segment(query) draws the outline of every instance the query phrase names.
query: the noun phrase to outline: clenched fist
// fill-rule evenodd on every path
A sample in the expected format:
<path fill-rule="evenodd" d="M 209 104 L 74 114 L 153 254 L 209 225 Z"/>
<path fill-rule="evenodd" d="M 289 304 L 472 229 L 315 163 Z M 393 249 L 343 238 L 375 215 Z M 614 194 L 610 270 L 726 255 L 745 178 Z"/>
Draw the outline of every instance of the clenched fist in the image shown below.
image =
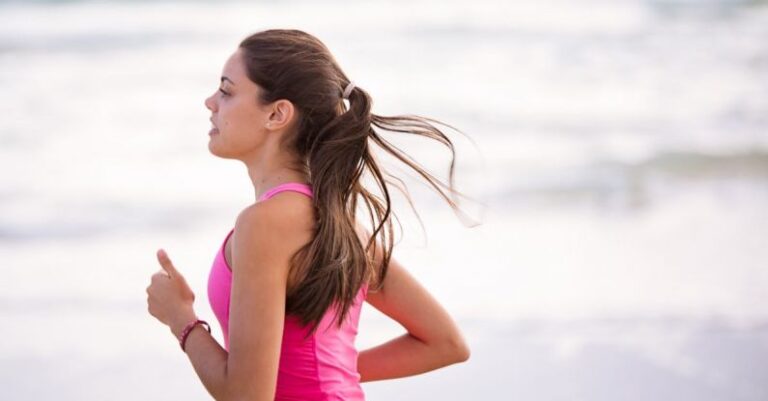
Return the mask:
<path fill-rule="evenodd" d="M 163 249 L 157 251 L 157 257 L 162 269 L 151 276 L 151 284 L 146 288 L 149 313 L 160 321 L 173 329 L 175 325 L 183 325 L 195 317 L 193 305 L 195 297 L 193 292 L 182 275 L 176 269 Z"/>

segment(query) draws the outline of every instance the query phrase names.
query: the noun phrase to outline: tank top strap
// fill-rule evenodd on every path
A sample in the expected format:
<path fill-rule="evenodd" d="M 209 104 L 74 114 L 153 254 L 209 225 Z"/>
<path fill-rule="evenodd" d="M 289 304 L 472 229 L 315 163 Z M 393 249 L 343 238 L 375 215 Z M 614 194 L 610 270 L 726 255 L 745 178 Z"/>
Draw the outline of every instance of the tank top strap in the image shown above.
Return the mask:
<path fill-rule="evenodd" d="M 293 191 L 302 193 L 312 198 L 313 194 L 310 185 L 302 183 L 296 182 L 288 182 L 276 186 L 270 189 L 263 194 L 258 200 L 261 201 L 268 199 L 280 192 L 287 191 Z"/>

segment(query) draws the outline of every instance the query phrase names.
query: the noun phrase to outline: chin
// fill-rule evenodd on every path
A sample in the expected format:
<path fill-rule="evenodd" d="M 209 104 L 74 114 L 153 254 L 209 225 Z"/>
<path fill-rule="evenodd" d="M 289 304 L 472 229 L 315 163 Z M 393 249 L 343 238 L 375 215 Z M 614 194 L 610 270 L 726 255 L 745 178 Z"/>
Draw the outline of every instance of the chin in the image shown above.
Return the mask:
<path fill-rule="evenodd" d="M 221 154 L 220 150 L 214 145 L 213 144 L 213 140 L 209 140 L 208 145 L 208 149 L 211 154 L 218 157 L 225 158 L 226 158 L 225 155 Z"/>
<path fill-rule="evenodd" d="M 236 154 L 225 152 L 221 149 L 211 143 L 214 141 L 209 141 L 208 148 L 209 152 L 213 155 L 220 158 L 224 159 L 235 160 L 243 160 Z"/>

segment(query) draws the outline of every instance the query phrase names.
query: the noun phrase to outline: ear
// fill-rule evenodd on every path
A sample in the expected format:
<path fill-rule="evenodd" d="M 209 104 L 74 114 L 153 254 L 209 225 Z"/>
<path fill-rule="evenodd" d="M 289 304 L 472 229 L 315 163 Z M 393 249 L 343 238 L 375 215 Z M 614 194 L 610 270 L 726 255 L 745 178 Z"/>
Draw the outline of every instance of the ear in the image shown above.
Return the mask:
<path fill-rule="evenodd" d="M 289 100 L 281 99 L 274 102 L 272 106 L 272 110 L 269 116 L 266 124 L 268 129 L 277 131 L 284 129 L 292 124 L 295 112 L 295 107 Z"/>

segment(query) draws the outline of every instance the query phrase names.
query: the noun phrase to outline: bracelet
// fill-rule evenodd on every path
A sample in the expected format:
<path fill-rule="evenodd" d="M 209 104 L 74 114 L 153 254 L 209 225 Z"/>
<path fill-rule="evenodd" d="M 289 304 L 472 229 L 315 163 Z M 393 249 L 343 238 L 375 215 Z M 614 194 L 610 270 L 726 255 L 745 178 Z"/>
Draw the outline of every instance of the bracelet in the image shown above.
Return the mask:
<path fill-rule="evenodd" d="M 209 324 L 205 321 L 196 318 L 196 320 L 192 321 L 186 325 L 179 337 L 179 341 L 182 351 L 185 351 L 185 343 L 189 334 L 196 325 L 200 324 L 204 325 L 208 332 L 210 333 L 211 331 Z"/>

